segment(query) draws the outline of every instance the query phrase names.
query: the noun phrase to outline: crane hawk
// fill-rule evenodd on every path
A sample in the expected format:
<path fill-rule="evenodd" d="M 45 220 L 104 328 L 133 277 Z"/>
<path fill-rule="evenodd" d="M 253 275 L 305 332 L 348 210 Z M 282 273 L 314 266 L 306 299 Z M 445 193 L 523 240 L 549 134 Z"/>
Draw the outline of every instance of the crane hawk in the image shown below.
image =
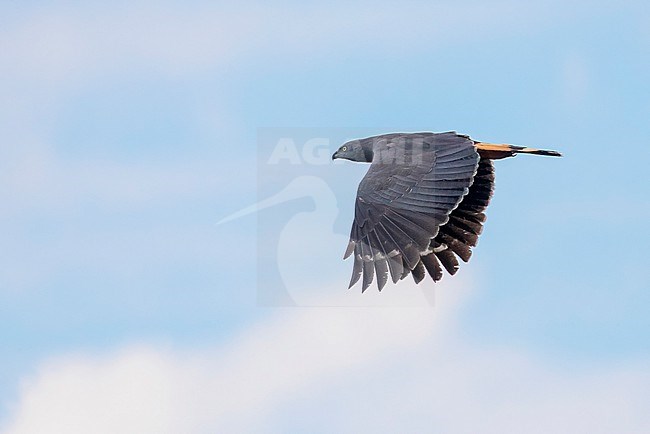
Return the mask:
<path fill-rule="evenodd" d="M 436 133 L 423 132 L 387 134 L 346 142 L 331 157 L 372 164 L 359 185 L 355 205 L 355 214 L 348 246 L 344 258 L 354 253 L 354 262 L 350 288 L 362 277 L 362 293 L 372 283 L 375 273 L 380 292 L 387 282 L 389 274 L 394 284 L 411 273 L 417 284 L 428 274 L 436 281 L 442 278 L 442 266 L 452 276 L 459 268 L 458 257 L 467 263 L 482 230 L 486 217 L 484 213 L 494 190 L 494 169 L 492 160 L 510 157 L 518 153 L 554 156 L 562 156 L 558 152 L 501 144 L 482 143 L 455 132 Z"/>

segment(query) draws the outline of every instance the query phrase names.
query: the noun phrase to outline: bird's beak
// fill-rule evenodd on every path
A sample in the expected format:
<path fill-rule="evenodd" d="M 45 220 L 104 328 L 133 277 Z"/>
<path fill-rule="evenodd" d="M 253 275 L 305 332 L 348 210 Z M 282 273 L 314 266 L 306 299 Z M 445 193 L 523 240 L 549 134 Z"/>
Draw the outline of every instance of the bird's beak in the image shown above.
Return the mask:
<path fill-rule="evenodd" d="M 332 160 L 334 160 L 339 157 L 336 156 L 338 155 L 338 151 L 336 151 L 332 156 Z"/>

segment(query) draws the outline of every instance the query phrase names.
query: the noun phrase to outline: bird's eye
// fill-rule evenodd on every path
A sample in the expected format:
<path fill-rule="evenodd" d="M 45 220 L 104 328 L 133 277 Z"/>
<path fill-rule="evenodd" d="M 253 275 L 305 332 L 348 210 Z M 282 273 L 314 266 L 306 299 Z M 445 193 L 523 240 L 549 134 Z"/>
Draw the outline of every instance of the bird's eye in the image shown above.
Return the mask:
<path fill-rule="evenodd" d="M 341 148 L 341 152 L 342 150 L 343 152 L 347 151 L 347 146 L 342 146 Z"/>

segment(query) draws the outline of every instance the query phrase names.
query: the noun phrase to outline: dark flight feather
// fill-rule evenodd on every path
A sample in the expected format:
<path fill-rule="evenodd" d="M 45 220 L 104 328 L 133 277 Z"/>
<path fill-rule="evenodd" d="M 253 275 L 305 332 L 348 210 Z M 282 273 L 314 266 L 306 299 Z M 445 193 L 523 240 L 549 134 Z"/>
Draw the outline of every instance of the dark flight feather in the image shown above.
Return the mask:
<path fill-rule="evenodd" d="M 346 256 L 354 253 L 355 262 L 351 284 L 355 283 L 362 277 L 362 292 L 371 284 L 374 274 L 381 275 L 377 280 L 378 287 L 383 289 L 389 273 L 394 282 L 411 273 L 418 283 L 429 272 L 435 280 L 440 279 L 440 266 L 434 258 L 428 258 L 424 264 L 421 258 L 431 253 L 431 243 L 448 221 L 450 216 L 469 192 L 478 166 L 479 156 L 472 141 L 466 137 L 451 133 L 425 134 L 414 137 L 409 146 L 401 147 L 390 137 L 379 137 L 373 149 L 375 156 L 369 170 L 359 186 L 355 208 L 355 219 Z M 452 269 L 456 266 L 447 254 L 442 254 L 444 268 Z M 468 231 L 460 227 L 452 231 L 455 236 Z M 469 233 L 470 238 L 477 234 Z"/>

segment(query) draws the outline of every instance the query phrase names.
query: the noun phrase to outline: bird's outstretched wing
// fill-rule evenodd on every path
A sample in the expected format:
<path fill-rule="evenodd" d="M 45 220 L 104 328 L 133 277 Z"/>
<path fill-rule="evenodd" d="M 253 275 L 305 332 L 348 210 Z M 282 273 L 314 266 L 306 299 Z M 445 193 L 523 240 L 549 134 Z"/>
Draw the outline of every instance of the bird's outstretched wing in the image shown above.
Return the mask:
<path fill-rule="evenodd" d="M 363 276 L 362 291 L 368 288 L 376 273 L 378 288 L 382 289 L 390 275 L 394 283 L 412 273 L 417 282 L 424 277 L 425 267 L 436 281 L 439 277 L 440 265 L 431 254 L 442 255 L 443 266 L 455 272 L 453 252 L 465 259 L 465 255 L 460 245 L 454 245 L 450 240 L 465 241 L 466 232 L 480 232 L 473 223 L 480 225 L 484 216 L 478 202 L 469 206 L 451 220 L 452 213 L 470 191 L 479 165 L 479 156 L 472 140 L 467 137 L 451 133 L 418 136 L 417 147 L 396 138 L 388 138 L 380 151 L 386 153 L 382 156 L 376 153 L 366 175 L 360 183 L 355 204 L 355 215 L 345 259 L 354 252 L 354 265 L 350 288 Z M 441 229 L 450 221 L 455 224 L 446 231 Z"/>
<path fill-rule="evenodd" d="M 411 272 L 417 284 L 425 277 L 425 269 L 435 281 L 441 280 L 442 276 L 441 263 L 450 275 L 454 275 L 458 269 L 458 262 L 456 255 L 466 262 L 470 259 L 472 253 L 471 248 L 476 246 L 486 218 L 484 212 L 488 205 L 494 191 L 494 168 L 492 160 L 481 158 L 478 165 L 478 169 L 468 193 L 462 199 L 458 206 L 452 211 L 447 222 L 440 229 L 433 241 L 434 251 L 430 254 L 421 256 L 420 262 Z"/>

